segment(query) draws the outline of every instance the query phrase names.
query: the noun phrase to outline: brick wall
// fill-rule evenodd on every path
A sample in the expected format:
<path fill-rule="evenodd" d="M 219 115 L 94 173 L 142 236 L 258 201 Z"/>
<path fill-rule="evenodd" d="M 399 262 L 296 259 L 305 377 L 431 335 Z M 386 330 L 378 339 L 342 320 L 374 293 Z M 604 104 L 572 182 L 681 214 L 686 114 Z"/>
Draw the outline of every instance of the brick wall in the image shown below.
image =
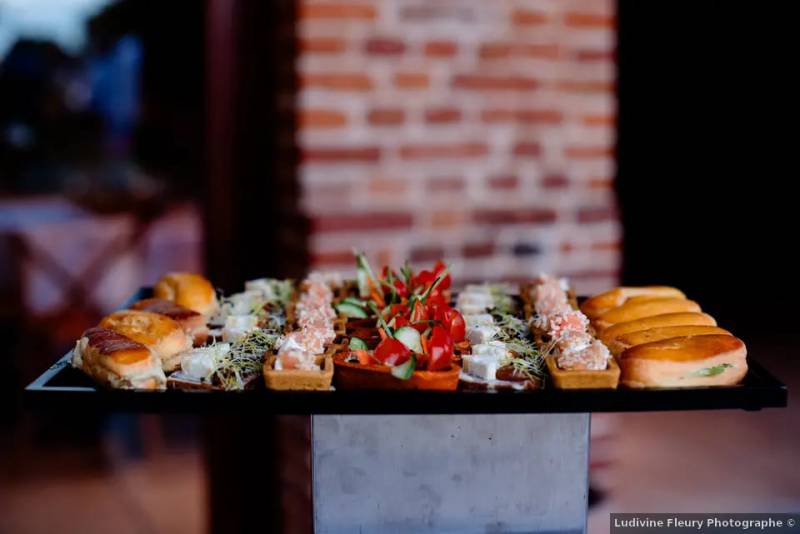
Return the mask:
<path fill-rule="evenodd" d="M 315 267 L 342 268 L 352 267 L 351 247 L 365 248 L 376 263 L 427 262 L 442 256 L 452 263 L 458 279 L 520 279 L 542 270 L 571 276 L 583 292 L 601 288 L 616 282 L 620 259 L 620 231 L 613 192 L 615 125 L 614 7 L 611 0 L 302 0 L 299 11 L 298 112 L 302 206 L 312 222 L 311 255 Z"/>

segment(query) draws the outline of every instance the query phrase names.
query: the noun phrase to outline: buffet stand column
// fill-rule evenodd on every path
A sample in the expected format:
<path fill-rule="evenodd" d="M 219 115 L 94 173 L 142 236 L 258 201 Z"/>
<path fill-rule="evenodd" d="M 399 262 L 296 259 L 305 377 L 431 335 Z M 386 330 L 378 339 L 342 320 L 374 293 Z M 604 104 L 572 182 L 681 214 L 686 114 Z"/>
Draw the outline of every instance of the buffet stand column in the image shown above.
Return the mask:
<path fill-rule="evenodd" d="M 492 415 L 420 415 L 312 416 L 314 530 L 319 534 L 354 532 L 369 533 L 403 532 L 426 533 L 459 532 L 586 532 L 590 414 L 496 414 Z"/>

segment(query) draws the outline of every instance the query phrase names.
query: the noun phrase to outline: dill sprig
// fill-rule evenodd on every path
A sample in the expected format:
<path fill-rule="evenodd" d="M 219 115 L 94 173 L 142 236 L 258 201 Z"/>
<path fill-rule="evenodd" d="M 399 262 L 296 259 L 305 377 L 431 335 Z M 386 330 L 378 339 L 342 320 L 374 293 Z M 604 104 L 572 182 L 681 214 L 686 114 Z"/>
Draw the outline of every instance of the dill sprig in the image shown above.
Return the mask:
<path fill-rule="evenodd" d="M 509 314 L 516 313 L 516 304 L 513 298 L 509 293 L 509 288 L 507 284 L 501 283 L 494 283 L 490 284 L 486 284 L 493 299 L 494 304 L 493 309 L 500 313 Z"/>
<path fill-rule="evenodd" d="M 279 336 L 261 329 L 249 333 L 234 344 L 229 352 L 222 357 L 215 372 L 215 376 L 226 390 L 243 390 L 246 380 L 256 374 L 261 373 L 264 354 L 274 348 Z"/>

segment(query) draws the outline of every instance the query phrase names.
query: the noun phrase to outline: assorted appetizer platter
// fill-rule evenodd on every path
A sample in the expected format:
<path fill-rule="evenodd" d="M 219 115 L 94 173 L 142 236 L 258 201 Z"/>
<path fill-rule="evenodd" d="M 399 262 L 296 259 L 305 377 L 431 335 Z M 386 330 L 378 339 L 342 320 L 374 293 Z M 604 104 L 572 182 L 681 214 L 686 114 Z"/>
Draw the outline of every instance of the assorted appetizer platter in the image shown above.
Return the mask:
<path fill-rule="evenodd" d="M 309 393 L 399 391 L 403 395 L 447 392 L 520 394 L 542 399 L 545 392 L 565 391 L 566 398 L 606 391 L 625 399 L 620 390 L 651 391 L 730 390 L 753 375 L 744 342 L 726 330 L 677 288 L 660 286 L 615 288 L 579 301 L 567 280 L 543 273 L 518 286 L 501 283 L 468 284 L 455 292 L 449 268 L 442 261 L 416 273 L 410 266 L 373 268 L 363 254 L 355 254 L 356 278 L 346 280 L 336 273 L 312 273 L 302 280 L 259 279 L 248 281 L 241 292 L 223 296 L 205 277 L 191 273 L 170 273 L 158 280 L 151 293 L 108 315 L 82 335 L 64 361 L 102 389 L 230 392 L 256 390 Z"/>

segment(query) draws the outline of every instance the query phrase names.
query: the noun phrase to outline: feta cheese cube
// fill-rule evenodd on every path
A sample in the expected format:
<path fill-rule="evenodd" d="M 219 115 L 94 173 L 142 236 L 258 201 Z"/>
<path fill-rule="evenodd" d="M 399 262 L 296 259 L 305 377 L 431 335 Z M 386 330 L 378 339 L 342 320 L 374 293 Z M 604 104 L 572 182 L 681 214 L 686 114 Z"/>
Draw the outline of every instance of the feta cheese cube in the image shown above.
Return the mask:
<path fill-rule="evenodd" d="M 499 328 L 494 326 L 478 325 L 479 326 L 472 327 L 467 330 L 467 340 L 473 345 L 477 345 L 489 342 L 491 340 L 499 333 Z"/>
<path fill-rule="evenodd" d="M 505 358 L 508 354 L 508 350 L 505 343 L 500 341 L 490 341 L 486 343 L 472 345 L 471 349 L 472 355 L 477 356 L 493 357 L 499 359 Z"/>
<path fill-rule="evenodd" d="M 466 327 L 470 328 L 478 326 L 490 326 L 494 324 L 494 319 L 491 314 L 482 313 L 480 314 L 468 314 L 463 316 L 465 323 Z"/>
<path fill-rule="evenodd" d="M 484 380 L 495 380 L 499 361 L 497 358 L 483 356 L 469 355 L 465 355 L 462 359 L 464 371 L 468 374 Z"/>
<path fill-rule="evenodd" d="M 222 332 L 223 341 L 232 343 L 237 341 L 249 333 L 258 329 L 258 317 L 251 315 L 231 315 L 226 318 L 226 322 Z"/>

